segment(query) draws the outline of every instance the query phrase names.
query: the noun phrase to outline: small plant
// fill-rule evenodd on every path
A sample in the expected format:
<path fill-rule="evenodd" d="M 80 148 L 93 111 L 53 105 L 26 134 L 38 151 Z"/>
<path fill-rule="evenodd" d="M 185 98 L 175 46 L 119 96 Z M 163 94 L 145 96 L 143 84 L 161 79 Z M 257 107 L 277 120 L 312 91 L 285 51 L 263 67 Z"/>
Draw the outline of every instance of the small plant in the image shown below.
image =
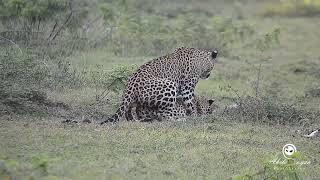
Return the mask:
<path fill-rule="evenodd" d="M 253 180 L 257 179 L 274 180 L 280 180 L 284 179 L 291 180 L 298 180 L 302 179 L 302 176 L 303 172 L 299 164 L 295 162 L 295 160 L 299 160 L 300 155 L 297 151 L 294 155 L 294 159 L 287 159 L 279 160 L 281 159 L 275 160 L 275 158 L 269 159 L 266 160 L 261 163 L 262 169 L 262 170 L 252 174 L 248 174 L 241 176 L 236 176 L 231 179 L 235 180 Z"/>
<path fill-rule="evenodd" d="M 104 71 L 100 70 L 93 71 L 91 74 L 95 85 L 96 95 L 96 103 L 101 103 L 107 96 L 110 92 L 114 92 L 117 93 L 121 92 L 124 88 L 126 84 L 126 83 L 138 67 L 137 65 L 121 65 L 114 68 L 109 72 L 105 73 Z M 100 88 L 105 89 L 100 93 L 98 92 Z"/>
<path fill-rule="evenodd" d="M 305 93 L 306 97 L 320 97 L 320 85 L 319 87 L 315 87 L 307 89 Z"/>
<path fill-rule="evenodd" d="M 125 65 L 121 65 L 114 68 L 113 69 L 109 74 L 108 77 L 108 81 L 110 84 L 109 90 L 116 91 L 116 92 L 120 91 L 125 88 L 124 87 L 126 83 L 138 67 L 137 65 L 133 65 L 129 66 Z"/>
<path fill-rule="evenodd" d="M 267 6 L 262 14 L 265 16 L 315 16 L 320 14 L 320 0 L 284 0 L 277 4 L 276 3 L 272 4 L 270 4 Z"/>
<path fill-rule="evenodd" d="M 287 125 L 290 124 L 301 125 L 305 123 L 304 121 L 307 120 L 316 121 L 320 117 L 320 113 L 314 113 L 314 112 L 303 109 L 299 106 L 298 99 L 290 104 L 286 102 L 282 102 L 278 99 L 276 100 L 266 95 L 260 96 L 259 97 L 255 96 L 246 95 L 242 96 L 235 90 L 230 86 L 225 90 L 235 93 L 237 97 L 236 102 L 233 106 L 226 107 L 222 115 L 227 116 L 235 120 L 246 121 L 259 122 L 263 122 L 269 124 L 283 124 Z M 311 123 L 303 125 L 306 126 L 311 126 Z"/>
<path fill-rule="evenodd" d="M 253 45 L 262 53 L 267 50 L 279 44 L 280 42 L 279 38 L 280 34 L 280 28 L 277 28 L 272 31 L 267 33 L 261 38 L 260 38 L 255 41 L 254 41 Z"/>
<path fill-rule="evenodd" d="M 264 58 L 263 55 L 265 51 L 271 48 L 280 43 L 279 39 L 280 33 L 280 28 L 277 28 L 272 31 L 268 33 L 267 33 L 261 38 L 259 38 L 254 41 L 250 45 L 256 48 L 259 52 L 258 56 L 259 56 L 260 61 L 262 61 L 262 62 L 267 60 L 271 57 L 267 58 Z M 259 96 L 260 92 L 261 73 L 262 69 L 262 63 L 260 63 L 258 68 L 257 69 L 257 76 L 256 80 L 252 84 L 255 91 L 255 95 L 258 96 Z"/>
<path fill-rule="evenodd" d="M 48 172 L 49 165 L 52 160 L 48 157 L 43 155 L 37 155 L 39 156 L 34 156 L 31 161 L 31 163 L 33 167 L 33 174 L 36 174 L 34 175 L 42 177 L 44 176 L 48 176 L 49 174 L 49 170 Z"/>
<path fill-rule="evenodd" d="M 55 176 L 50 175 L 48 170 L 49 164 L 52 160 L 46 156 L 38 155 L 40 156 L 37 156 L 33 157 L 31 161 L 32 169 L 29 169 L 30 173 L 27 177 L 23 178 L 30 179 L 39 179 L 39 178 L 43 179 L 54 180 L 59 179 Z M 15 179 L 20 179 L 23 177 L 19 177 L 20 166 L 18 161 L 1 156 L 0 157 L 0 179 L 6 180 Z"/>
<path fill-rule="evenodd" d="M 16 161 L 12 159 L 10 159 L 6 157 L 1 157 L 0 155 L 0 179 L 9 179 L 7 180 L 11 179 L 12 175 L 16 172 L 19 165 L 20 164 Z"/>

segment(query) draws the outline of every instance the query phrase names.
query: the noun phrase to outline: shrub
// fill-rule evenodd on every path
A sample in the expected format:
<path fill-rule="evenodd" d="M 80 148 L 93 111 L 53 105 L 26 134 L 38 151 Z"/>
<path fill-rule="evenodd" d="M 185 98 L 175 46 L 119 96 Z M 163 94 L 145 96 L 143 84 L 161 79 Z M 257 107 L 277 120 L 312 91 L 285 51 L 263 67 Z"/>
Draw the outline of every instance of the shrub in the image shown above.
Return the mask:
<path fill-rule="evenodd" d="M 52 57 L 68 56 L 76 50 L 82 50 L 90 46 L 90 41 L 82 29 L 88 14 L 87 8 L 88 4 L 87 1 L 81 0 L 78 1 L 66 0 L 6 0 L 4 1 L 0 1 L 0 19 L 3 29 L 0 33 L 1 40 L 6 40 L 0 44 L 1 45 L 9 46 L 13 44 L 32 49 L 34 51 L 40 54 Z"/>
<path fill-rule="evenodd" d="M 0 156 L 0 179 L 50 179 L 54 180 L 59 179 L 58 177 L 50 175 L 49 172 L 49 166 L 53 159 L 49 158 L 47 156 L 39 155 L 38 155 L 33 157 L 31 161 L 32 169 L 25 169 L 26 167 L 21 166 L 19 162 L 15 160 Z M 23 171 L 21 170 L 28 170 L 29 174 L 27 176 L 19 172 L 19 171 Z"/>
<path fill-rule="evenodd" d="M 231 19 L 225 19 L 217 16 L 211 17 L 204 15 L 195 16 L 190 13 L 185 13 L 182 15 L 170 19 L 166 16 L 162 15 L 151 15 L 146 12 L 137 14 L 133 11 L 124 11 L 123 5 L 119 5 L 119 3 L 106 3 L 101 5 L 101 11 L 103 17 L 108 39 L 107 44 L 108 49 L 117 54 L 129 56 L 136 55 L 155 55 L 170 52 L 178 46 L 188 46 L 202 48 L 215 48 L 219 49 L 221 55 L 228 55 L 230 50 L 230 45 L 236 42 L 242 41 L 252 36 L 255 32 L 250 24 L 244 23 L 238 23 Z"/>
<path fill-rule="evenodd" d="M 16 173 L 17 169 L 18 169 L 19 163 L 16 161 L 12 159 L 10 159 L 6 157 L 0 156 L 0 179 L 11 179 L 14 173 Z"/>
<path fill-rule="evenodd" d="M 301 108 L 298 103 L 294 103 L 290 104 L 277 101 L 265 96 L 259 98 L 250 96 L 246 96 L 242 97 L 239 97 L 236 104 L 232 106 L 227 107 L 224 111 L 223 115 L 225 115 L 235 120 L 239 120 L 247 122 L 247 121 L 258 122 L 263 122 L 269 124 L 297 125 L 304 126 L 304 128 L 307 128 L 320 117 L 320 112 L 310 112 Z"/>
<path fill-rule="evenodd" d="M 124 65 L 115 67 L 109 71 L 105 71 L 103 66 L 98 65 L 92 68 L 87 68 L 79 69 L 72 66 L 67 60 L 59 59 L 48 61 L 42 59 L 34 53 L 25 51 L 21 54 L 19 50 L 9 48 L 5 48 L 4 51 L 0 51 L 0 114 L 11 114 L 15 113 L 20 114 L 55 115 L 59 116 L 61 112 L 69 109 L 69 106 L 61 102 L 53 102 L 48 99 L 45 92 L 48 90 L 73 89 L 89 87 L 95 89 L 96 97 L 94 105 L 95 104 L 105 105 L 103 103 L 109 93 L 112 92 L 119 94 L 124 88 L 125 84 L 137 68 L 137 65 Z"/>
<path fill-rule="evenodd" d="M 110 72 L 109 72 L 107 80 L 110 91 L 111 90 L 118 92 L 123 90 L 126 83 L 139 66 L 133 65 L 121 65 L 116 67 Z"/>
<path fill-rule="evenodd" d="M 305 93 L 306 97 L 312 97 L 313 98 L 320 97 L 320 85 L 319 87 L 315 87 L 308 89 L 307 89 Z"/>
<path fill-rule="evenodd" d="M 137 65 L 123 65 L 115 67 L 110 71 L 105 71 L 103 66 L 98 65 L 93 68 L 89 68 L 85 67 L 81 69 L 72 66 L 68 60 L 61 58 L 49 61 L 46 60 L 34 53 L 25 51 L 21 55 L 17 49 L 5 48 L 0 53 L 0 87 L 4 88 L 4 87 L 8 88 L 12 87 L 13 89 L 28 88 L 45 88 L 49 89 L 70 88 L 90 87 L 99 88 L 111 88 L 108 90 L 121 91 L 125 83 L 137 68 Z"/>
<path fill-rule="evenodd" d="M 26 85 L 26 82 L 30 87 L 41 83 L 44 77 L 48 76 L 48 71 L 45 66 L 38 62 L 34 56 L 30 54 L 25 53 L 21 54 L 17 49 L 4 48 L 0 53 L 0 81 L 2 86 L 19 87 Z"/>
<path fill-rule="evenodd" d="M 278 4 L 269 4 L 266 8 L 262 14 L 265 16 L 312 16 L 319 15 L 320 13 L 320 1 L 318 0 L 286 0 L 280 2 L 282 3 Z"/>

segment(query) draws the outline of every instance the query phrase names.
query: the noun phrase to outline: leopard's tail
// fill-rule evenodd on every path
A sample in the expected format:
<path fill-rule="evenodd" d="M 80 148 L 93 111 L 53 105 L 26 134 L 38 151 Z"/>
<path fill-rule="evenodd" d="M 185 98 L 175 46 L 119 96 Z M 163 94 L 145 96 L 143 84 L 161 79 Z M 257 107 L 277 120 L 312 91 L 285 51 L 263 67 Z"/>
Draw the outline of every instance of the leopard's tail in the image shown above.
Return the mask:
<path fill-rule="evenodd" d="M 125 115 L 127 120 L 131 120 L 132 115 L 131 114 L 131 106 L 133 103 L 135 99 L 135 94 L 133 93 L 128 93 L 123 96 L 122 102 L 120 106 L 114 115 L 110 117 L 106 120 L 101 123 L 101 125 L 106 123 L 109 122 L 116 122 L 120 120 L 120 118 L 124 116 Z"/>

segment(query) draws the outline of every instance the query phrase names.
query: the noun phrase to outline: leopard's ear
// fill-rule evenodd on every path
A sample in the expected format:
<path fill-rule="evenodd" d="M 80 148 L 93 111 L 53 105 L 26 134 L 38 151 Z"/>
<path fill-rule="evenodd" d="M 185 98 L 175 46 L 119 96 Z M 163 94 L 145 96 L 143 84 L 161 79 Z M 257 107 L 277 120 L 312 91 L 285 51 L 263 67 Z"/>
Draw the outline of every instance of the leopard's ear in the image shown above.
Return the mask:
<path fill-rule="evenodd" d="M 208 100 L 209 105 L 212 105 L 214 101 L 215 100 L 212 99 Z"/>
<path fill-rule="evenodd" d="M 217 56 L 218 54 L 218 51 L 217 50 L 213 50 L 211 55 L 214 60 Z"/>

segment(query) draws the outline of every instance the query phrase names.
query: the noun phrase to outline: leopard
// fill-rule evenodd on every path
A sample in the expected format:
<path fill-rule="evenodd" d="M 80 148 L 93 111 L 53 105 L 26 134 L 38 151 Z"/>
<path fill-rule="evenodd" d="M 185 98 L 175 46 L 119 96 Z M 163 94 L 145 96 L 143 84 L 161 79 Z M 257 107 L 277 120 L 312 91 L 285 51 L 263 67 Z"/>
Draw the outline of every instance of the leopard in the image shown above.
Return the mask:
<path fill-rule="evenodd" d="M 209 99 L 203 96 L 198 96 L 195 95 L 193 102 L 196 106 L 196 117 L 200 117 L 212 114 L 215 111 L 219 108 L 217 104 L 213 103 L 216 101 L 213 99 Z M 149 122 L 155 120 L 156 116 L 154 111 L 148 107 L 140 106 L 142 105 L 137 105 L 137 107 L 135 107 L 136 111 L 136 121 L 145 122 Z M 187 117 L 187 115 L 185 107 L 184 107 L 182 99 L 178 98 L 176 103 L 177 115 L 178 118 L 183 118 Z"/>
<path fill-rule="evenodd" d="M 130 77 L 124 90 L 120 106 L 112 116 L 100 123 L 102 124 L 119 121 L 124 116 L 127 121 L 132 121 L 133 119 L 131 108 L 137 105 L 137 103 L 156 110 L 158 119 L 173 118 L 177 116 L 176 104 L 177 98 L 181 98 L 187 114 L 194 114 L 196 108 L 194 103 L 193 103 L 195 87 L 200 79 L 207 79 L 213 69 L 217 58 L 218 52 L 217 50 L 213 50 L 198 49 L 190 47 L 179 47 L 171 53 L 154 59 L 140 66 L 134 74 Z"/>

